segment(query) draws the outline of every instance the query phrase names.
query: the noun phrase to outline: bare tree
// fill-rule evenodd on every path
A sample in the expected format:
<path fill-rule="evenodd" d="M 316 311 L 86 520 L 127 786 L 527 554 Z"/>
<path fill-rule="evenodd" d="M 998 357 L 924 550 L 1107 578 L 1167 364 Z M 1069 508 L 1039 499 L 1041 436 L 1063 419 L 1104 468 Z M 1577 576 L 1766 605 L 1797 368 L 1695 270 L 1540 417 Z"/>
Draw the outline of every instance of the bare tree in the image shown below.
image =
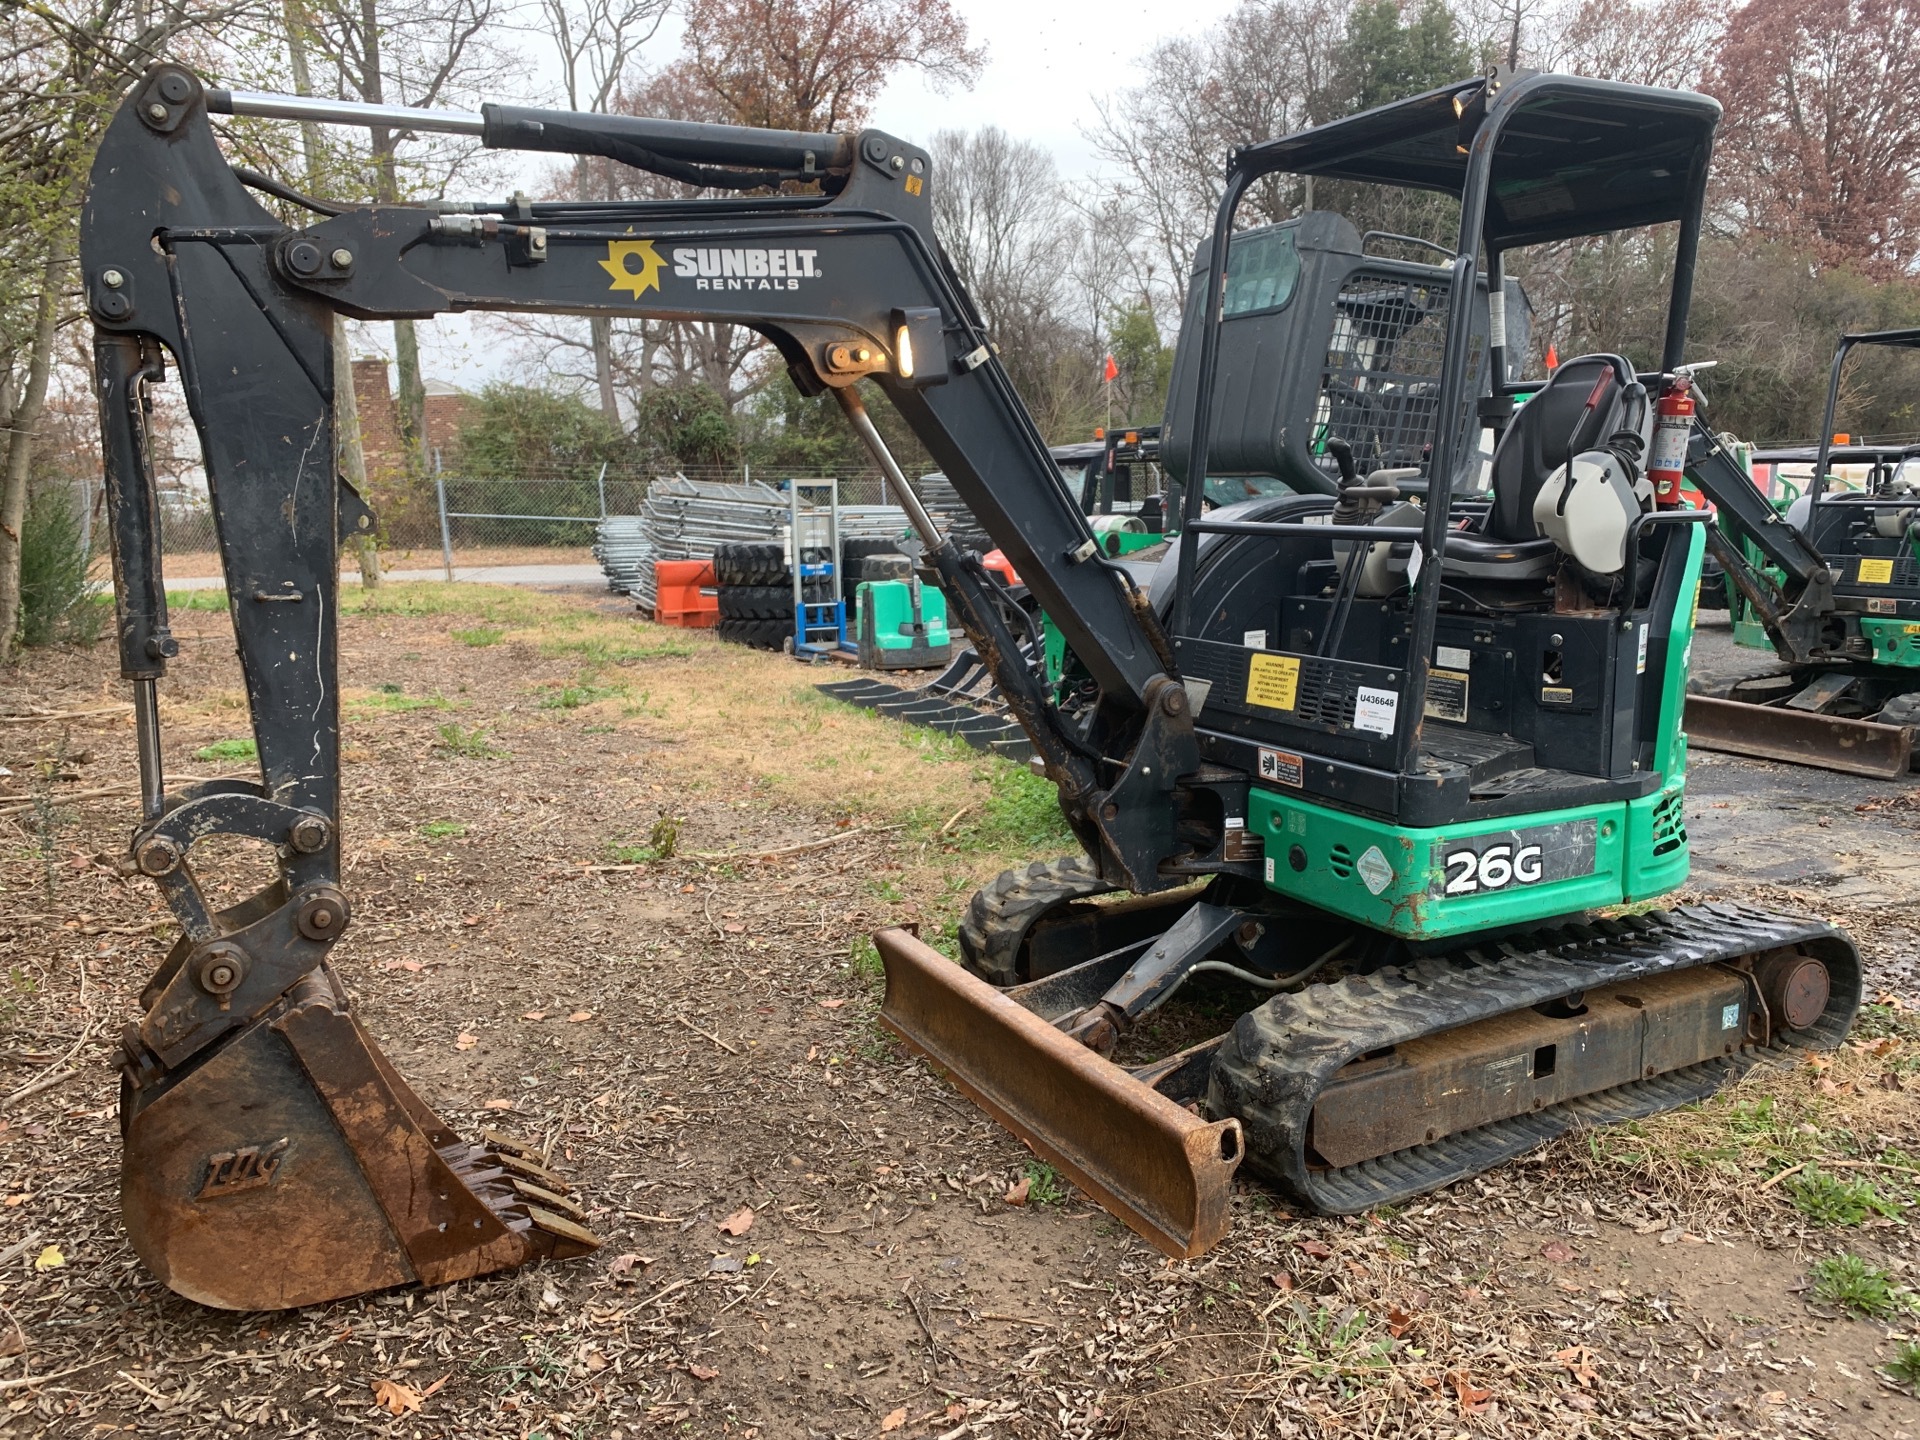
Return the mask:
<path fill-rule="evenodd" d="M 540 0 L 559 57 L 566 105 L 571 111 L 607 111 L 644 46 L 656 34 L 670 7 L 670 0 Z M 593 317 L 587 322 L 600 408 L 609 420 L 620 423 L 611 352 L 611 323 L 606 317 Z M 573 170 L 576 199 L 612 199 L 605 161 L 597 164 L 577 156 Z"/>
<path fill-rule="evenodd" d="M 299 0 L 306 48 L 316 63 L 315 87 L 358 102 L 431 108 L 475 101 L 506 72 L 509 61 L 494 40 L 510 0 Z M 472 144 L 376 125 L 367 131 L 364 185 L 376 201 L 393 204 L 415 189 L 437 193 L 475 153 Z M 398 400 L 397 425 L 412 474 L 424 472 L 425 398 L 415 321 L 393 321 Z"/>
<path fill-rule="evenodd" d="M 1086 407 L 1088 383 L 1096 365 L 1098 324 L 1078 325 L 1073 280 L 1083 221 L 1064 190 L 1049 152 L 991 126 L 974 133 L 941 130 L 929 145 L 937 164 L 932 196 L 935 226 L 941 242 L 982 311 L 1015 383 L 1046 434 L 1061 434 Z"/>
<path fill-rule="evenodd" d="M 1278 137 L 1327 117 L 1334 110 L 1329 95 L 1345 30 L 1346 0 L 1248 0 L 1202 36 L 1165 41 L 1142 64 L 1145 80 L 1110 102 L 1095 102 L 1100 121 L 1087 136 L 1118 174 L 1114 189 L 1140 216 L 1154 255 L 1155 307 L 1166 321 L 1176 322 L 1195 248 L 1210 227 L 1221 193 L 1225 160 L 1236 147 Z M 1303 196 L 1297 186 L 1277 182 L 1258 185 L 1241 208 L 1243 224 L 1269 223 L 1293 214 Z"/>

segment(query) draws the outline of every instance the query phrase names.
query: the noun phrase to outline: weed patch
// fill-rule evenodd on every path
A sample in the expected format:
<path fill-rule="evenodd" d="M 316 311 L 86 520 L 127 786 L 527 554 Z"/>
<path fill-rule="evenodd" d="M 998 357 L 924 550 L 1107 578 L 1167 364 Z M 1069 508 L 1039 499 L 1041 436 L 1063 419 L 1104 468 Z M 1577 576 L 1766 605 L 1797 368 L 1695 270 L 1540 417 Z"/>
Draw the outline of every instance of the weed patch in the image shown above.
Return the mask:
<path fill-rule="evenodd" d="M 1869 1265 L 1858 1256 L 1845 1253 L 1816 1262 L 1811 1269 L 1813 1298 L 1829 1303 L 1866 1318 L 1887 1319 L 1902 1313 L 1917 1313 L 1920 1299 L 1910 1290 L 1893 1284 L 1886 1270 Z"/>
<path fill-rule="evenodd" d="M 507 632 L 501 628 L 489 626 L 457 629 L 450 632 L 453 639 L 460 644 L 475 648 L 485 648 L 497 644 Z"/>
<path fill-rule="evenodd" d="M 1859 1226 L 1871 1217 L 1897 1218 L 1905 1207 L 1883 1195 L 1868 1180 L 1840 1178 L 1814 1167 L 1788 1180 L 1790 1197 L 1795 1207 L 1817 1224 L 1828 1226 Z"/>
<path fill-rule="evenodd" d="M 437 726 L 437 734 L 441 751 L 451 756 L 464 759 L 482 759 L 503 758 L 507 753 L 494 744 L 490 735 L 482 726 L 469 728 L 450 721 Z"/>
<path fill-rule="evenodd" d="M 197 760 L 210 761 L 257 760 L 257 748 L 255 740 L 246 738 L 222 740 L 196 750 L 193 754 Z"/>
<path fill-rule="evenodd" d="M 1058 1171 L 1048 1164 L 1038 1161 L 1027 1161 L 1023 1172 L 1028 1184 L 1027 1198 L 1030 1205 L 1057 1206 L 1064 1205 L 1068 1197 L 1067 1184 Z"/>
<path fill-rule="evenodd" d="M 347 699 L 346 710 L 349 718 L 369 718 L 374 716 L 409 713 L 424 710 L 447 710 L 453 708 L 453 702 L 443 695 L 436 693 L 430 696 L 408 696 L 400 692 L 398 687 L 384 687 L 374 694 Z"/>
<path fill-rule="evenodd" d="M 420 833 L 426 840 L 433 841 L 464 837 L 468 832 L 468 826 L 463 823 L 450 821 L 432 821 L 419 826 Z"/>
<path fill-rule="evenodd" d="M 1898 1383 L 1910 1387 L 1920 1387 L 1920 1342 L 1904 1341 L 1897 1346 L 1892 1357 L 1883 1367 L 1887 1375 Z"/>
<path fill-rule="evenodd" d="M 681 822 L 679 817 L 663 812 L 656 820 L 645 844 L 609 845 L 609 853 L 616 864 L 648 864 L 673 858 L 677 851 Z"/>

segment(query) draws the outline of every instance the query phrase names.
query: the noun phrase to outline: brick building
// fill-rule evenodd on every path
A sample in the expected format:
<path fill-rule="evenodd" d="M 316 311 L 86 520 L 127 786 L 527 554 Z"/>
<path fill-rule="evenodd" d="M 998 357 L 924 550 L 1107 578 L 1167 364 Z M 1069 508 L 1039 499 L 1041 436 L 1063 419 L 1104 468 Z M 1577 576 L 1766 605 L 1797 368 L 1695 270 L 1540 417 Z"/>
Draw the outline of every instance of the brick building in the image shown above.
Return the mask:
<path fill-rule="evenodd" d="M 359 417 L 363 455 L 370 481 L 397 474 L 403 470 L 396 401 L 389 379 L 389 361 L 381 358 L 360 358 L 352 361 L 353 384 Z M 425 380 L 425 418 L 428 468 L 433 469 L 452 464 L 458 433 L 473 399 L 445 382 Z"/>

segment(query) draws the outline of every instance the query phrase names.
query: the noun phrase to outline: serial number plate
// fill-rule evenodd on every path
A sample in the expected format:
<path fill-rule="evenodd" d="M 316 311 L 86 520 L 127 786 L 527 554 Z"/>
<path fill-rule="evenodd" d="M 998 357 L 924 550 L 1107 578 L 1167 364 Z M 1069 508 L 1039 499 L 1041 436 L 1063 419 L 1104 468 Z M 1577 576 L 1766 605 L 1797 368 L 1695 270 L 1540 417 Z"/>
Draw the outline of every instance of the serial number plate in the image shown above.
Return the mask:
<path fill-rule="evenodd" d="M 1441 873 L 1430 883 L 1429 894 L 1435 897 L 1472 895 L 1593 875 L 1596 861 L 1596 821 L 1585 820 L 1516 830 L 1484 833 L 1441 846 Z"/>

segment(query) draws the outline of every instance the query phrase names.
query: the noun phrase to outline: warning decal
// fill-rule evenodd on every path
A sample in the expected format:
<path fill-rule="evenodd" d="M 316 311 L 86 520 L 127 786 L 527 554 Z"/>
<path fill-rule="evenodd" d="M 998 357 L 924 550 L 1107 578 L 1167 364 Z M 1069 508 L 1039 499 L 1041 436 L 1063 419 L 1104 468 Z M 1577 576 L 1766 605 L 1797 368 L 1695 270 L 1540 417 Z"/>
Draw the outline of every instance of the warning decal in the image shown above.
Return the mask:
<path fill-rule="evenodd" d="M 1862 558 L 1859 562 L 1857 579 L 1860 584 L 1891 584 L 1893 576 L 1894 561 L 1889 558 Z"/>
<path fill-rule="evenodd" d="M 1250 658 L 1245 699 L 1248 704 L 1283 710 L 1293 710 L 1296 706 L 1300 672 L 1300 660 L 1293 656 L 1254 654 Z"/>
<path fill-rule="evenodd" d="M 1424 711 L 1428 717 L 1457 722 L 1465 722 L 1468 718 L 1469 672 L 1434 669 L 1429 672 Z"/>

